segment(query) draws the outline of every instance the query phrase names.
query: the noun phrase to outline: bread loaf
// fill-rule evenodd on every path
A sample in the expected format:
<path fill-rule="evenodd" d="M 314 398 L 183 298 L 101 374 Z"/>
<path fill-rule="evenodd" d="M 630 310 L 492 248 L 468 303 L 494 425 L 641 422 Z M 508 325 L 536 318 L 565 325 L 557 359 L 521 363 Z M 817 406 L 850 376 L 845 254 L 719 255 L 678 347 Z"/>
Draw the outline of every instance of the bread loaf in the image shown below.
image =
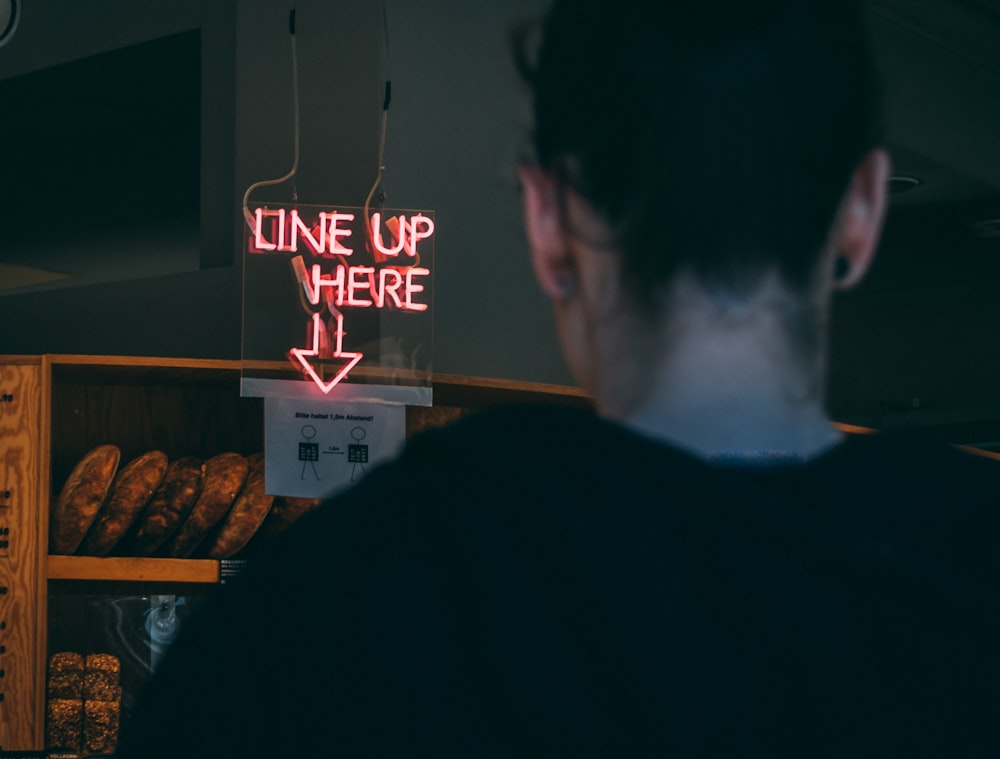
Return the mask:
<path fill-rule="evenodd" d="M 263 548 L 274 538 L 281 533 L 307 513 L 317 508 L 323 503 L 323 499 L 315 498 L 284 496 L 275 496 L 272 506 L 265 519 L 250 541 L 242 551 L 241 556 L 251 556 L 256 552 Z"/>
<path fill-rule="evenodd" d="M 119 700 L 110 701 L 86 700 L 84 704 L 84 751 L 93 754 L 110 755 L 116 751 L 120 724 L 120 712 L 121 708 Z"/>
<path fill-rule="evenodd" d="M 46 746 L 50 751 L 62 751 L 90 755 L 112 755 L 116 749 L 121 715 L 121 663 L 118 657 L 110 654 L 90 654 L 85 657 L 76 652 L 61 652 L 49 656 Z M 73 691 L 74 696 L 65 698 L 56 694 Z"/>
<path fill-rule="evenodd" d="M 122 552 L 127 555 L 150 556 L 169 538 L 194 506 L 202 489 L 202 462 L 198 457 L 187 456 L 171 462 L 161 482 L 131 534 L 123 541 Z"/>
<path fill-rule="evenodd" d="M 49 750 L 60 750 L 74 752 L 81 751 L 83 740 L 83 701 L 78 699 L 51 699 L 47 701 L 46 746 Z"/>
<path fill-rule="evenodd" d="M 84 685 L 83 696 L 86 701 L 115 701 L 120 699 L 120 660 L 112 654 L 91 654 L 86 657 L 84 672 Z"/>
<path fill-rule="evenodd" d="M 120 451 L 117 446 L 108 444 L 95 447 L 78 462 L 65 482 L 51 514 L 49 553 L 69 555 L 75 552 L 87 533 L 104 502 L 119 465 Z"/>
<path fill-rule="evenodd" d="M 248 457 L 249 471 L 244 486 L 207 551 L 208 558 L 222 559 L 231 557 L 246 545 L 263 522 L 271 508 L 275 497 L 265 494 L 264 471 L 264 454 L 256 453 Z"/>
<path fill-rule="evenodd" d="M 322 504 L 323 500 L 319 498 L 314 498 L 283 496 L 279 496 L 274 499 L 272 507 L 265 520 L 258 532 L 258 536 L 263 539 L 269 539 L 281 533 L 307 513 L 317 508 Z"/>
<path fill-rule="evenodd" d="M 182 558 L 190 556 L 227 514 L 245 483 L 249 468 L 247 458 L 238 453 L 228 452 L 215 455 L 204 462 L 202 469 L 202 487 L 198 499 L 180 526 L 157 553 L 161 555 Z"/>
<path fill-rule="evenodd" d="M 81 654 L 74 652 L 59 652 L 49 656 L 46 695 L 51 699 L 82 699 L 83 695 L 84 669 L 84 659 Z"/>
<path fill-rule="evenodd" d="M 167 455 L 161 451 L 149 451 L 134 459 L 119 471 L 112 484 L 107 498 L 81 545 L 78 553 L 91 556 L 106 556 L 131 527 L 149 501 L 162 480 L 168 465 Z"/>

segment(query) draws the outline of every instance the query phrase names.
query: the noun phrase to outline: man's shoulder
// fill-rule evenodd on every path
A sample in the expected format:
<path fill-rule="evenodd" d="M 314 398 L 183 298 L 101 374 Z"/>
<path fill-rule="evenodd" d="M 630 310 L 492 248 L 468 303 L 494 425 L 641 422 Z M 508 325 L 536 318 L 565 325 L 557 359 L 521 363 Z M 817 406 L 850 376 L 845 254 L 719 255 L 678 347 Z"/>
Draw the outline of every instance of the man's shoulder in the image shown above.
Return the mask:
<path fill-rule="evenodd" d="M 444 426 L 421 430 L 410 437 L 398 456 L 377 466 L 355 485 L 331 498 L 320 508 L 307 515 L 293 532 L 294 540 L 310 544 L 337 535 L 377 535 L 380 541 L 389 542 L 396 538 L 410 543 L 459 512 L 471 512 L 496 502 L 513 503 L 503 498 L 514 488 L 527 498 L 535 482 L 569 477 L 568 463 L 580 460 L 568 448 L 586 446 L 585 441 L 612 427 L 586 408 L 526 404 L 502 406 L 472 413 Z"/>
<path fill-rule="evenodd" d="M 990 479 L 1000 477 L 1000 455 L 986 450 L 939 441 L 918 435 L 895 432 L 885 432 L 868 435 L 852 436 L 851 443 L 848 447 L 853 458 L 849 462 L 859 466 L 880 467 L 887 472 L 905 473 L 918 478 L 932 478 L 961 476 Z"/>
<path fill-rule="evenodd" d="M 934 515 L 951 529 L 967 530 L 972 524 L 980 524 L 986 531 L 1000 527 L 1000 461 L 988 453 L 910 434 L 881 433 L 853 438 L 844 449 L 844 455 L 831 458 L 821 477 L 843 498 L 877 513 L 895 514 L 901 519 L 912 519 L 915 514 Z"/>
<path fill-rule="evenodd" d="M 444 426 L 421 431 L 414 436 L 411 443 L 462 441 L 468 437 L 529 436 L 542 432 L 558 434 L 588 432 L 595 432 L 609 424 L 587 406 L 522 403 L 501 405 L 471 412 Z"/>

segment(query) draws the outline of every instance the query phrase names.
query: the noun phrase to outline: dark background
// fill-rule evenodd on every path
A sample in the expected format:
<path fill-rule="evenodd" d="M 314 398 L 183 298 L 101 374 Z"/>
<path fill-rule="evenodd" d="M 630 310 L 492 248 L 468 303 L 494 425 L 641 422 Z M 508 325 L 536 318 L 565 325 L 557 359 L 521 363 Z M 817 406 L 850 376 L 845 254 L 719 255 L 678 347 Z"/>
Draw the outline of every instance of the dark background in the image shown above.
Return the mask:
<path fill-rule="evenodd" d="M 30 1 L 15 33 L 0 53 L 0 353 L 90 353 L 239 358 L 241 341 L 240 199 L 250 182 L 282 176 L 292 163 L 291 61 L 287 19 L 290 3 L 271 0 Z M 254 193 L 260 199 L 361 205 L 375 176 L 383 79 L 394 80 L 385 155 L 387 206 L 428 208 L 437 212 L 434 371 L 568 384 L 545 304 L 532 281 L 521 229 L 513 163 L 523 153 L 528 122 L 525 96 L 509 64 L 505 30 L 544 8 L 542 0 L 386 2 L 387 26 L 378 2 L 299 0 L 297 39 L 301 102 L 301 166 L 295 183 Z M 865 425 L 914 427 L 952 441 L 991 446 L 1000 442 L 1000 349 L 1000 221 L 1000 132 L 1000 3 L 996 0 L 871 0 L 869 8 L 875 46 L 886 83 L 889 140 L 898 173 L 920 180 L 915 189 L 894 196 L 881 253 L 866 283 L 835 302 L 829 399 L 835 419 Z M 14 265 L 60 278 L 25 285 Z"/>

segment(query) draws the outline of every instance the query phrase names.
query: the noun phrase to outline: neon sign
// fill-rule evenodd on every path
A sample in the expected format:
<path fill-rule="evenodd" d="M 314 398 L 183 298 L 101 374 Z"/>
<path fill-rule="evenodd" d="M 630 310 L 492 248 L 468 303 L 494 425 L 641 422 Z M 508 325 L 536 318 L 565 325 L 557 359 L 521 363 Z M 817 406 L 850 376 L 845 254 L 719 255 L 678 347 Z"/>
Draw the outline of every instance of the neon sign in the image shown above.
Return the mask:
<path fill-rule="evenodd" d="M 357 215 L 350 213 L 320 212 L 316 221 L 310 227 L 303 221 L 298 210 L 257 208 L 255 212 L 254 240 L 250 252 L 261 253 L 270 251 L 297 252 L 300 240 L 315 255 L 330 257 L 353 255 L 353 250 L 340 243 L 340 239 L 352 236 L 354 231 L 348 226 L 340 226 L 355 221 Z M 381 213 L 375 211 L 370 220 L 371 238 L 377 253 L 383 258 L 397 256 L 402 252 L 411 257 L 416 257 L 418 242 L 433 235 L 435 227 L 431 219 L 421 214 L 413 216 L 408 222 L 405 215 L 388 219 L 385 225 L 395 240 L 391 247 L 386 246 L 381 231 Z M 266 239 L 264 231 L 264 219 L 271 219 L 270 228 L 271 239 Z"/>
<path fill-rule="evenodd" d="M 311 345 L 310 349 L 298 348 L 290 348 L 290 353 L 301 366 L 306 375 L 312 379 L 323 392 L 327 393 L 342 380 L 355 365 L 363 358 L 363 354 L 356 352 L 344 352 L 343 347 L 343 315 L 338 312 L 335 316 L 336 326 L 334 333 L 337 347 L 329 353 L 330 357 L 338 359 L 345 359 L 347 363 L 337 372 L 332 380 L 325 381 L 317 373 L 311 362 L 313 358 L 320 357 L 324 351 L 322 345 L 327 333 L 320 314 L 313 314 L 311 328 Z"/>
<path fill-rule="evenodd" d="M 286 355 L 299 373 L 326 394 L 345 379 L 365 356 L 350 339 L 344 322 L 350 322 L 352 311 L 387 311 L 417 315 L 428 312 L 430 267 L 422 261 L 422 251 L 436 232 L 434 220 L 423 213 L 401 213 L 384 218 L 382 211 L 373 213 L 367 219 L 360 213 L 301 206 L 286 208 L 256 208 L 247 226 L 246 251 L 255 256 L 283 256 L 290 263 L 289 297 L 296 295 L 305 314 L 306 341 L 287 349 Z"/>

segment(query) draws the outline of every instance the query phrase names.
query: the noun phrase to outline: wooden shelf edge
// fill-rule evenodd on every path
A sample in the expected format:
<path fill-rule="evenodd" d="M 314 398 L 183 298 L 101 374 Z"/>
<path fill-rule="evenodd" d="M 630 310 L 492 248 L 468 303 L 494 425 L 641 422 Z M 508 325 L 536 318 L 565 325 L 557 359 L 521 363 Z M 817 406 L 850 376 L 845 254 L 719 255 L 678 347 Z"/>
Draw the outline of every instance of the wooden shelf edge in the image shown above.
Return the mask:
<path fill-rule="evenodd" d="M 45 354 L 53 366 L 140 368 L 212 369 L 238 372 L 242 366 L 240 360 L 139 356 L 64 354 Z"/>
<path fill-rule="evenodd" d="M 78 556 L 49 555 L 47 575 L 48 580 L 145 581 L 195 583 L 217 583 L 219 579 L 219 561 L 207 559 L 188 559 L 109 557 L 105 558 Z"/>
<path fill-rule="evenodd" d="M 833 426 L 840 431 L 849 434 L 859 434 L 864 435 L 877 434 L 878 430 L 877 429 L 845 423 L 833 422 Z"/>

